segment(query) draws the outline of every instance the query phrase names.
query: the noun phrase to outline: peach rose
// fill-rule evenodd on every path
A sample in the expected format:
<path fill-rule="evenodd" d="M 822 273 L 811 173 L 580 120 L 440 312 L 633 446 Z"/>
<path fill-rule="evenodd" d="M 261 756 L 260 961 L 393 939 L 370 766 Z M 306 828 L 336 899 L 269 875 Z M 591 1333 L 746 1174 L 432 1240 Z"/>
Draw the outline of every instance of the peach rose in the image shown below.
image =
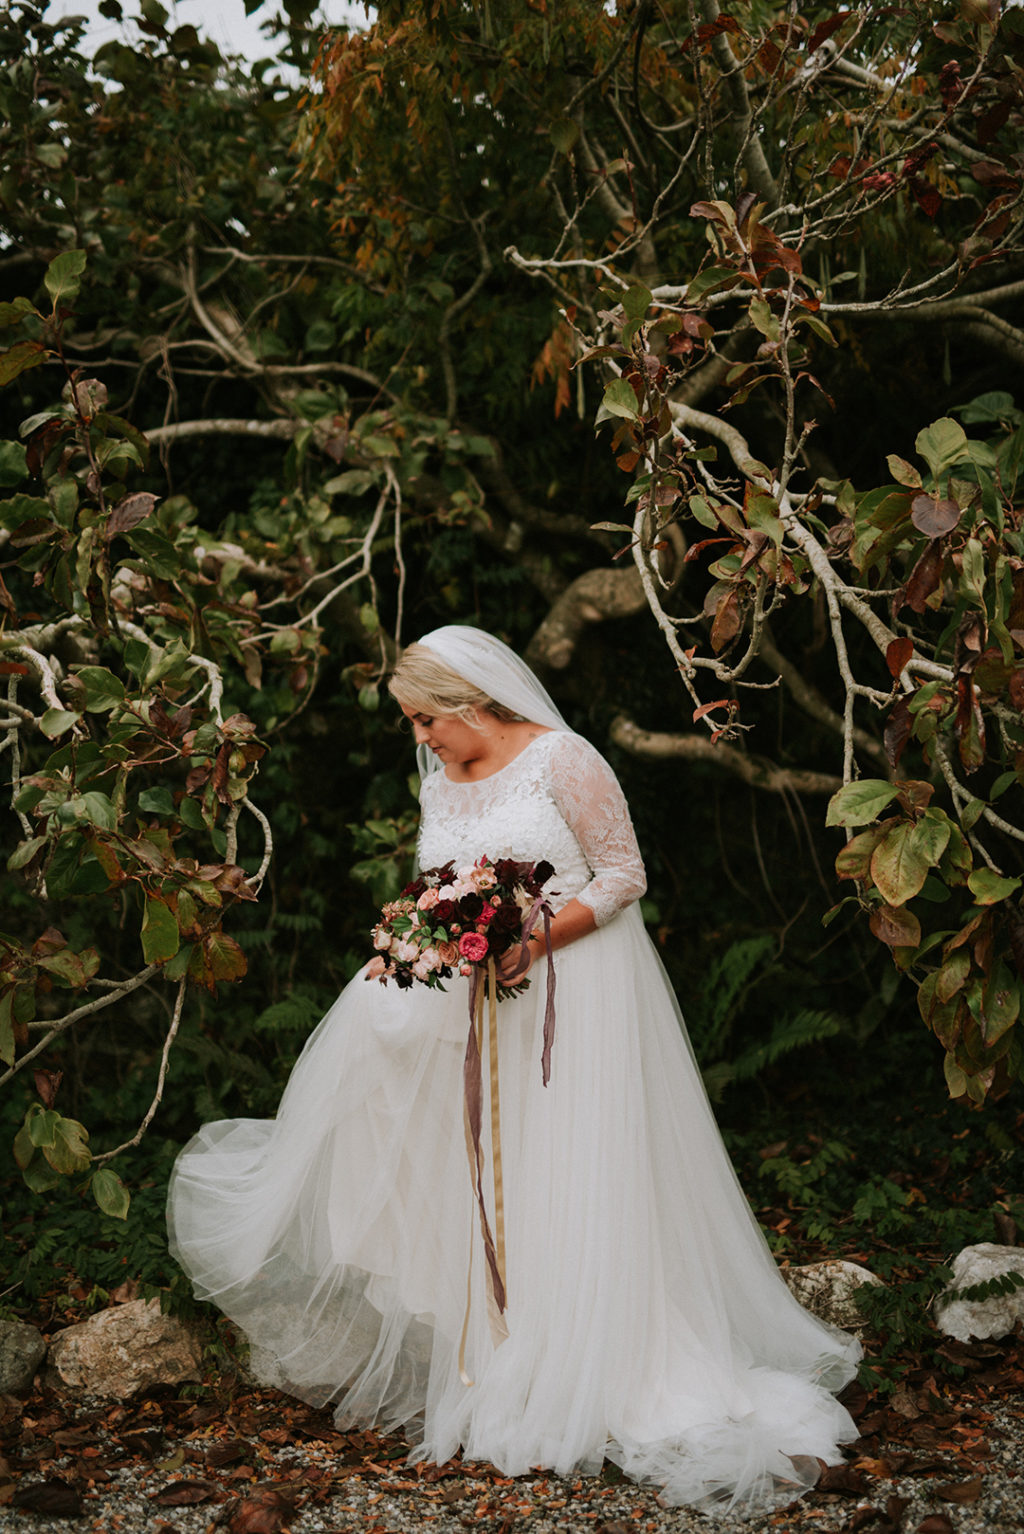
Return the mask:
<path fill-rule="evenodd" d="M 364 970 L 364 979 L 367 980 L 375 979 L 382 980 L 386 973 L 388 967 L 386 962 L 382 955 L 378 954 L 371 959 Z"/>

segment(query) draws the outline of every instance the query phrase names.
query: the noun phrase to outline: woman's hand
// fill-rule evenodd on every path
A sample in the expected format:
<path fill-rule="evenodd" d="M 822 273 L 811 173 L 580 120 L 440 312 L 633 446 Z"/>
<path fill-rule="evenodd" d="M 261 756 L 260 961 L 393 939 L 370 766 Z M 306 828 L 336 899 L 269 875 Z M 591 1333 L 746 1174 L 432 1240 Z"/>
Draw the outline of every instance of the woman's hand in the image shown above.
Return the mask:
<path fill-rule="evenodd" d="M 536 953 L 536 945 L 530 941 L 524 944 L 518 942 L 496 959 L 496 970 L 499 981 L 504 985 L 515 985 L 520 983 L 527 977 Z"/>

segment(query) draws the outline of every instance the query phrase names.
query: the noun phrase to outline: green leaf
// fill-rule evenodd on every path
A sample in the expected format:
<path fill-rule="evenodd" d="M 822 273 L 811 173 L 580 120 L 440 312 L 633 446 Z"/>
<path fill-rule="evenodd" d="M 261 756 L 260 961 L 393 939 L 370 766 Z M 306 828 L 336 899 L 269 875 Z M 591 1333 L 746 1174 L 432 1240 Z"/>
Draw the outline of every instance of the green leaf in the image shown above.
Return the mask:
<path fill-rule="evenodd" d="M 21 295 L 12 301 L 0 301 L 0 328 L 19 322 L 28 314 L 33 314 L 37 312 L 29 300 Z"/>
<path fill-rule="evenodd" d="M 742 277 L 731 267 L 714 266 L 697 275 L 687 286 L 686 296 L 688 304 L 697 304 L 704 295 L 726 286 L 734 286 Z"/>
<path fill-rule="evenodd" d="M 91 1161 L 91 1154 L 88 1149 L 89 1134 L 81 1123 L 56 1114 L 57 1122 L 52 1144 L 42 1146 L 44 1156 L 52 1168 L 63 1175 L 69 1175 L 87 1170 Z"/>
<path fill-rule="evenodd" d="M 95 1172 L 91 1180 L 91 1188 L 97 1204 L 102 1212 L 114 1218 L 125 1220 L 130 1204 L 130 1195 L 118 1175 L 108 1168 L 102 1167 Z"/>
<path fill-rule="evenodd" d="M 96 665 L 86 665 L 79 668 L 75 674 L 78 681 L 83 685 L 85 692 L 85 700 L 84 707 L 86 712 L 105 712 L 109 711 L 124 701 L 126 694 L 125 686 L 116 675 L 107 668 Z"/>
<path fill-rule="evenodd" d="M 138 803 L 139 809 L 145 812 L 160 815 L 172 815 L 174 811 L 174 801 L 171 793 L 166 787 L 157 787 L 140 792 Z"/>
<path fill-rule="evenodd" d="M 553 122 L 549 129 L 549 136 L 554 147 L 560 154 L 569 154 L 576 144 L 579 137 L 579 124 L 572 118 L 563 118 Z"/>
<path fill-rule="evenodd" d="M 632 420 L 639 420 L 640 416 L 635 392 L 627 379 L 620 377 L 612 380 L 605 389 L 602 402 L 597 418 L 597 424 L 610 417 L 626 418 Z"/>
<path fill-rule="evenodd" d="M 147 964 L 163 964 L 178 951 L 180 937 L 177 922 L 173 913 L 163 901 L 153 897 L 147 897 L 141 931 L 144 958 Z"/>
<path fill-rule="evenodd" d="M 984 906 L 996 904 L 1014 893 L 1021 885 L 1021 878 L 1004 878 L 985 866 L 974 870 L 967 879 L 968 886 L 974 896 L 976 903 Z"/>
<path fill-rule="evenodd" d="M 44 714 L 40 722 L 40 728 L 43 734 L 49 738 L 54 739 L 65 733 L 75 725 L 81 718 L 80 713 L 59 708 L 50 708 Z"/>
<path fill-rule="evenodd" d="M 843 787 L 829 802 L 826 819 L 826 826 L 852 826 L 865 825 L 876 819 L 881 812 L 898 794 L 898 788 L 884 780 L 860 779 Z"/>
<path fill-rule="evenodd" d="M 40 1149 L 50 1148 L 56 1143 L 58 1122 L 62 1116 L 54 1109 L 41 1109 L 35 1113 L 29 1112 L 26 1118 L 26 1128 L 33 1147 Z"/>
<path fill-rule="evenodd" d="M 934 422 L 919 433 L 915 441 L 916 450 L 926 460 L 936 481 L 943 472 L 968 456 L 968 440 L 962 426 L 957 422 L 947 417 Z"/>
<path fill-rule="evenodd" d="M 899 907 L 919 893 L 933 864 L 937 862 L 949 839 L 950 826 L 924 820 L 917 823 L 902 822 L 889 831 L 872 853 L 870 864 L 871 877 L 889 906 Z"/>
<path fill-rule="evenodd" d="M 39 1193 L 49 1192 L 60 1184 L 60 1173 L 50 1166 L 43 1156 L 35 1155 L 23 1169 L 22 1174 L 24 1182 L 32 1192 Z"/>
<path fill-rule="evenodd" d="M 10 855 L 6 865 L 9 872 L 14 872 L 28 864 L 42 847 L 46 845 L 48 840 L 47 836 L 37 836 L 20 843 Z"/>
<path fill-rule="evenodd" d="M 85 250 L 75 249 L 62 253 L 51 262 L 44 277 L 44 282 L 55 309 L 61 304 L 66 305 L 72 304 L 79 291 L 81 276 L 86 266 L 87 258 Z"/>
<path fill-rule="evenodd" d="M 25 371 L 42 363 L 47 355 L 46 349 L 41 342 L 26 340 L 18 342 L 0 353 L 0 386 L 5 386 Z"/>
<path fill-rule="evenodd" d="M 642 320 L 646 314 L 653 300 L 653 296 L 650 290 L 642 284 L 637 284 L 629 288 L 622 297 L 622 305 L 625 313 L 629 320 Z"/>
<path fill-rule="evenodd" d="M 0 487 L 8 487 L 21 483 L 28 475 L 28 470 L 26 449 L 21 443 L 14 441 L 2 441 L 0 445 Z"/>

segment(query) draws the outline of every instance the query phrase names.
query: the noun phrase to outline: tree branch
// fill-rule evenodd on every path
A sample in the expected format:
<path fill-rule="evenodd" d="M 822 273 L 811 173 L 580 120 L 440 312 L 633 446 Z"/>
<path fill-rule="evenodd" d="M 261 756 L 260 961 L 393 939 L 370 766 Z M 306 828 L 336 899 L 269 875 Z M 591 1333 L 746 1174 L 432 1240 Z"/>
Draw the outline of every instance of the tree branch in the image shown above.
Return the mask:
<path fill-rule="evenodd" d="M 613 721 L 610 732 L 613 741 L 632 754 L 653 759 L 682 759 L 707 762 L 738 776 L 753 787 L 776 793 L 833 794 L 842 786 L 842 779 L 832 774 L 815 772 L 810 770 L 785 768 L 762 757 L 750 755 L 724 743 L 715 743 L 699 734 L 674 734 L 645 731 L 626 715 L 619 715 Z"/>

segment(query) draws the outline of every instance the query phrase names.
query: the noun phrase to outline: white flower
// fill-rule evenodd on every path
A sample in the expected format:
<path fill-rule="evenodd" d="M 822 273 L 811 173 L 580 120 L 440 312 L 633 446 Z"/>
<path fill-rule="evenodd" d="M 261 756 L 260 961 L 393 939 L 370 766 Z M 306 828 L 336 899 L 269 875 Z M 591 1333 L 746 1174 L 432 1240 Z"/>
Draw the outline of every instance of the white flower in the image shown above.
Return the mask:
<path fill-rule="evenodd" d="M 402 962 L 411 963 L 419 958 L 420 951 L 418 945 L 405 939 L 400 939 L 397 944 L 397 948 L 392 950 L 397 958 Z"/>
<path fill-rule="evenodd" d="M 392 944 L 392 935 L 383 927 L 378 927 L 374 930 L 373 945 L 376 950 L 384 951 L 390 948 Z"/>

